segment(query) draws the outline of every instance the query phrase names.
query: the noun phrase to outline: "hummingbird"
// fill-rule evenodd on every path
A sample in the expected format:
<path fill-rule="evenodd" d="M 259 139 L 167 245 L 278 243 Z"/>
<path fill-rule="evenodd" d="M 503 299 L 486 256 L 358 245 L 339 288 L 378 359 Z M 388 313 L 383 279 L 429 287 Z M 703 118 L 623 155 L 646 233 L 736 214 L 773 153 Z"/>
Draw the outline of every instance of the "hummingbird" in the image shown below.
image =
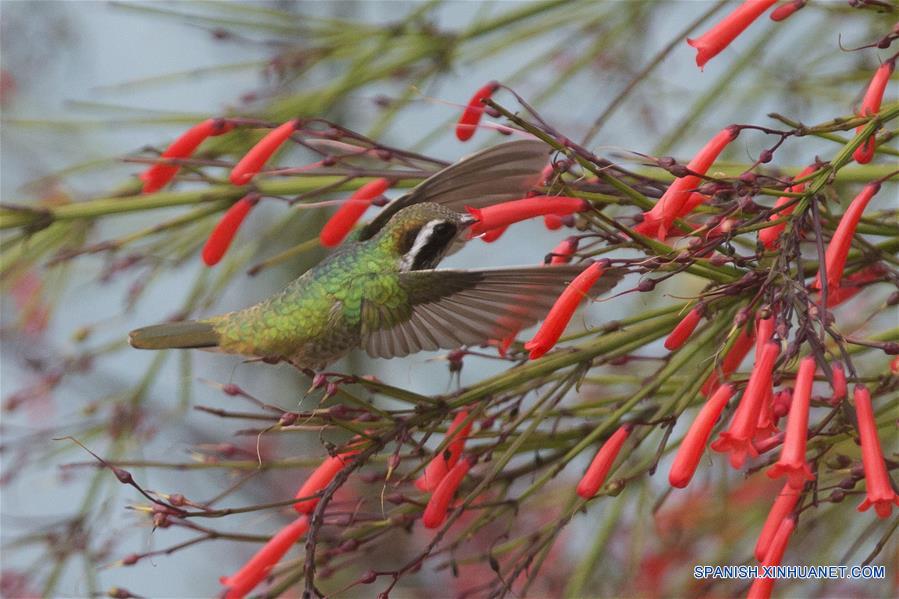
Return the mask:
<path fill-rule="evenodd" d="M 578 265 L 533 266 L 491 269 L 437 269 L 440 260 L 460 246 L 475 219 L 464 212 L 467 205 L 478 208 L 521 197 L 538 182 L 549 158 L 545 144 L 531 138 L 501 144 L 470 155 L 429 177 L 408 193 L 386 205 L 371 222 L 361 227 L 330 255 L 287 286 L 283 291 L 248 308 L 200 320 L 165 323 L 132 330 L 129 343 L 138 349 L 203 348 L 273 361 L 287 361 L 302 369 L 318 371 L 355 348 L 363 348 L 372 358 L 400 357 L 426 350 L 453 349 L 508 337 L 543 318 L 569 281 L 585 268 Z M 611 269 L 593 290 L 598 294 L 613 287 L 623 274 Z"/>

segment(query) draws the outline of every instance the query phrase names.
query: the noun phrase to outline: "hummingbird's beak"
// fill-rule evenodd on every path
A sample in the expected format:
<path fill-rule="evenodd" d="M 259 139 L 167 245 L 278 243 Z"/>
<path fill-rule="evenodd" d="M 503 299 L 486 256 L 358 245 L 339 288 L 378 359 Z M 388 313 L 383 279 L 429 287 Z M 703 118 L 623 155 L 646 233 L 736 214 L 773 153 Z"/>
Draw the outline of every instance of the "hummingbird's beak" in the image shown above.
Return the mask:
<path fill-rule="evenodd" d="M 465 215 L 460 218 L 458 226 L 460 230 L 464 230 L 475 224 L 479 220 L 473 216 L 469 215 Z"/>

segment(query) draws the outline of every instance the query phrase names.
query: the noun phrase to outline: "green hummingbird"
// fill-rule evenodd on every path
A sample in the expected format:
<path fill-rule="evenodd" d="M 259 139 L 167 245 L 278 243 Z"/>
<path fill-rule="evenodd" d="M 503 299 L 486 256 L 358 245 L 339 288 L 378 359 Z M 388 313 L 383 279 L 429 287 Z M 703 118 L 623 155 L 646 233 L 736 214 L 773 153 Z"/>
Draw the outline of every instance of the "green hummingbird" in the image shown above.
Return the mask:
<path fill-rule="evenodd" d="M 141 328 L 130 333 L 130 345 L 139 349 L 206 348 L 275 361 L 285 360 L 302 369 L 320 370 L 358 346 L 373 357 L 392 358 L 427 350 L 452 349 L 507 337 L 531 325 L 544 316 L 568 282 L 584 268 L 580 265 L 563 265 L 472 270 L 434 269 L 463 239 L 463 231 L 475 221 L 464 210 L 465 206 L 482 207 L 521 197 L 538 182 L 548 159 L 547 147 L 539 140 L 519 140 L 488 148 L 443 169 L 385 207 L 374 220 L 365 225 L 324 260 L 288 285 L 282 292 L 248 308 L 202 320 L 167 323 Z M 618 271 L 607 272 L 594 290 L 598 293 L 610 289 L 622 276 Z"/>

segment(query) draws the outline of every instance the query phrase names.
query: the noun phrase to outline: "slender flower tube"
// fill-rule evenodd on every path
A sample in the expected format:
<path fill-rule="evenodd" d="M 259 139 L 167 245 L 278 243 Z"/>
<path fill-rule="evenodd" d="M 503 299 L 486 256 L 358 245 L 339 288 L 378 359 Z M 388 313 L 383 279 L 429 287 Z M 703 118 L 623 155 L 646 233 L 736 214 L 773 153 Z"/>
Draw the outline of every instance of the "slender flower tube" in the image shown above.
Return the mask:
<path fill-rule="evenodd" d="M 468 102 L 456 126 L 456 137 L 461 141 L 466 141 L 472 137 L 482 117 L 485 108 L 482 101 L 491 97 L 499 87 L 499 83 L 495 81 L 490 81 L 482 87 L 478 89 Z"/>
<path fill-rule="evenodd" d="M 772 541 L 781 524 L 795 508 L 801 496 L 801 490 L 787 484 L 782 489 L 775 500 L 763 526 L 755 547 L 754 555 L 760 563 L 764 561 Z"/>
<path fill-rule="evenodd" d="M 866 497 L 856 509 L 860 512 L 866 511 L 873 505 L 879 518 L 886 518 L 890 516 L 894 504 L 899 506 L 899 498 L 893 489 L 884 459 L 876 424 L 869 390 L 863 385 L 855 385 L 853 398 L 855 403 L 866 485 Z"/>
<path fill-rule="evenodd" d="M 472 427 L 473 419 L 464 424 L 469 414 L 468 410 L 461 410 L 455 417 L 447 431 L 446 438 L 450 440 L 445 449 L 431 460 L 424 472 L 415 482 L 416 487 L 425 492 L 433 492 L 450 469 L 454 467 L 463 452 L 465 443 Z"/>
<path fill-rule="evenodd" d="M 787 429 L 781 454 L 778 462 L 768 469 L 766 473 L 768 477 L 773 479 L 786 476 L 788 485 L 801 490 L 807 480 L 814 480 L 815 476 L 811 471 L 805 458 L 808 430 L 807 431 L 811 392 L 816 366 L 814 357 L 810 356 L 802 359 L 799 367 L 789 415 Z"/>
<path fill-rule="evenodd" d="M 476 460 L 472 456 L 457 462 L 442 479 L 431 496 L 424 510 L 422 518 L 423 523 L 426 528 L 436 528 L 444 522 L 448 510 L 449 504 L 462 481 Z"/>
<path fill-rule="evenodd" d="M 852 201 L 840 221 L 825 251 L 825 259 L 824 272 L 827 278 L 828 291 L 839 288 L 845 264 L 857 225 L 867 205 L 880 188 L 880 183 L 868 183 Z M 821 279 L 822 273 L 820 269 L 813 287 L 821 290 Z"/>
<path fill-rule="evenodd" d="M 841 362 L 836 362 L 831 365 L 831 373 L 833 393 L 830 400 L 831 405 L 837 405 L 848 396 L 848 388 L 845 371 Z"/>
<path fill-rule="evenodd" d="M 850 275 L 846 276 L 840 287 L 834 290 L 828 289 L 827 307 L 832 308 L 841 305 L 862 291 L 865 285 L 876 281 L 882 278 L 887 271 L 880 262 L 868 266 Z"/>
<path fill-rule="evenodd" d="M 500 203 L 480 209 L 468 206 L 466 210 L 479 221 L 471 227 L 469 237 L 475 237 L 493 229 L 507 226 L 528 219 L 549 214 L 565 215 L 590 209 L 590 204 L 582 199 L 563 196 L 534 196 L 527 198 Z"/>
<path fill-rule="evenodd" d="M 672 351 L 677 349 L 683 345 L 693 332 L 703 316 L 703 309 L 700 305 L 690 311 L 675 327 L 666 339 L 664 343 L 665 348 Z"/>
<path fill-rule="evenodd" d="M 766 249 L 772 249 L 777 246 L 780 237 L 787 223 L 779 223 L 759 231 L 759 239 L 763 244 Z M 796 203 L 779 210 L 776 209 L 791 202 L 796 199 L 788 196 L 782 196 L 777 199 L 774 206 L 774 212 L 768 217 L 769 222 L 778 220 L 791 214 L 795 209 Z M 810 165 L 803 170 L 796 178 L 801 179 L 817 171 L 817 165 Z M 786 191 L 793 193 L 803 193 L 807 184 L 803 182 L 789 187 Z"/>
<path fill-rule="evenodd" d="M 250 182 L 258 173 L 267 161 L 283 143 L 289 139 L 300 124 L 299 119 L 293 119 L 271 130 L 251 148 L 235 166 L 230 173 L 230 181 L 235 185 L 244 185 Z"/>
<path fill-rule="evenodd" d="M 339 245 L 368 208 L 373 200 L 379 197 L 390 187 L 391 183 L 388 179 L 378 178 L 359 187 L 340 207 L 331 217 L 322 229 L 319 236 L 321 245 L 328 247 L 333 247 Z"/>
<path fill-rule="evenodd" d="M 773 10 L 769 16 L 771 20 L 777 22 L 784 21 L 806 5 L 806 0 L 791 0 Z"/>
<path fill-rule="evenodd" d="M 327 457 L 312 473 L 295 494 L 295 498 L 309 497 L 324 490 L 341 470 L 346 466 L 349 461 L 358 451 L 347 451 L 334 456 Z M 319 501 L 318 497 L 294 503 L 294 509 L 301 514 L 307 514 L 312 513 Z"/>
<path fill-rule="evenodd" d="M 275 566 L 286 553 L 302 536 L 309 529 L 309 519 L 304 515 L 299 517 L 272 537 L 239 571 L 229 577 L 220 577 L 220 583 L 228 588 L 225 595 L 225 599 L 241 599 L 256 587 L 268 574 L 271 568 Z"/>
<path fill-rule="evenodd" d="M 781 564 L 787 544 L 796 524 L 795 518 L 791 517 L 787 517 L 782 520 L 774 534 L 767 552 L 762 561 L 762 565 L 768 567 L 775 567 Z M 768 599 L 771 595 L 774 583 L 776 579 L 763 576 L 755 579 L 748 592 L 747 599 Z"/>
<path fill-rule="evenodd" d="M 863 98 L 858 115 L 863 116 L 870 116 L 875 114 L 879 111 L 887 84 L 895 66 L 895 58 L 882 63 L 875 72 Z M 873 157 L 875 146 L 875 139 L 873 133 L 864 143 L 855 150 L 853 157 L 860 164 L 867 164 Z M 858 127 L 855 132 L 859 132 L 865 127 Z"/>
<path fill-rule="evenodd" d="M 760 356 L 765 344 L 771 340 L 773 335 L 775 323 L 773 315 L 766 318 L 761 318 L 756 321 L 756 335 L 755 350 L 756 356 Z"/>
<path fill-rule="evenodd" d="M 710 445 L 713 450 L 724 453 L 730 453 L 730 462 L 733 468 L 741 468 L 748 454 L 758 455 L 752 442 L 756 431 L 759 412 L 762 408 L 762 403 L 768 397 L 775 362 L 780 352 L 780 344 L 773 342 L 767 342 L 755 364 L 746 388 L 728 429 L 720 434 L 717 440 Z"/>
<path fill-rule="evenodd" d="M 231 130 L 234 126 L 221 119 L 207 119 L 189 129 L 169 145 L 165 151 L 161 154 L 161 158 L 188 158 L 203 141 L 209 137 L 223 134 Z M 151 166 L 138 176 L 143 182 L 143 193 L 151 193 L 159 190 L 173 179 L 181 167 L 177 165 L 159 163 Z"/>
<path fill-rule="evenodd" d="M 734 387 L 730 384 L 726 384 L 719 387 L 712 395 L 699 412 L 682 441 L 669 472 L 669 482 L 673 487 L 682 488 L 688 485 L 694 474 L 710 436 L 714 426 L 728 402 L 734 394 Z"/>
<path fill-rule="evenodd" d="M 719 374 L 716 370 L 710 375 L 701 388 L 702 393 L 707 396 L 722 382 L 734 372 L 740 365 L 753 347 L 754 341 L 754 335 L 743 327 L 727 354 L 723 357 L 720 368 L 721 376 L 719 381 Z"/>
<path fill-rule="evenodd" d="M 223 215 L 209 236 L 202 250 L 201 255 L 205 264 L 210 267 L 216 265 L 226 253 L 242 223 L 260 198 L 257 194 L 248 194 L 233 204 Z"/>
<path fill-rule="evenodd" d="M 696 39 L 687 39 L 688 44 L 697 49 L 696 63 L 701 70 L 706 63 L 724 49 L 758 17 L 776 2 L 776 0 L 745 0 L 743 3 L 708 31 Z"/>
<path fill-rule="evenodd" d="M 643 221 L 634 228 L 636 232 L 649 236 L 657 236 L 659 240 L 664 240 L 675 219 L 685 215 L 700 202 L 704 196 L 693 193 L 703 180 L 698 175 L 704 175 L 727 145 L 736 138 L 740 130 L 738 126 L 729 126 L 719 132 L 701 149 L 687 165 L 689 170 L 698 174 L 677 178 L 668 188 L 652 209 L 643 213 Z M 690 200 L 695 195 L 700 196 L 698 201 Z"/>
<path fill-rule="evenodd" d="M 578 248 L 579 242 L 579 238 L 575 236 L 571 236 L 561 242 L 546 256 L 545 263 L 551 265 L 569 263 L 572 257 Z"/>
<path fill-rule="evenodd" d="M 612 434 L 600 448 L 577 486 L 577 494 L 584 499 L 589 499 L 595 496 L 604 483 L 623 445 L 632 429 L 632 425 L 622 425 Z"/>
<path fill-rule="evenodd" d="M 483 242 L 488 243 L 492 243 L 499 239 L 506 231 L 508 228 L 508 226 L 504 226 L 486 231 L 480 238 Z"/>
<path fill-rule="evenodd" d="M 891 373 L 895 375 L 899 375 L 899 356 L 895 356 L 897 357 L 894 357 L 890 364 L 890 369 Z"/>
<path fill-rule="evenodd" d="M 524 347 L 530 352 L 529 358 L 533 360 L 543 355 L 553 347 L 560 337 L 581 301 L 602 275 L 604 271 L 604 263 L 600 261 L 592 264 L 578 275 L 566 288 L 555 302 L 538 331 L 531 340 L 526 343 Z"/>
<path fill-rule="evenodd" d="M 777 420 L 774 414 L 773 400 L 774 398 L 773 389 L 769 387 L 766 393 L 759 412 L 756 425 L 756 430 L 753 437 L 755 441 L 762 441 L 767 438 L 778 433 Z"/>

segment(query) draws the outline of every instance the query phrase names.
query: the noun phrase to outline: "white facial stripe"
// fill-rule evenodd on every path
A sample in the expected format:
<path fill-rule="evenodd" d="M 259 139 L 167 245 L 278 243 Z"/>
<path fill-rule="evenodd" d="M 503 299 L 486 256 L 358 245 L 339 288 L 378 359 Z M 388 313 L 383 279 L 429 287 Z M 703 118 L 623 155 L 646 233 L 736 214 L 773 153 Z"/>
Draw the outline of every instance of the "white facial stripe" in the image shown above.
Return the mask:
<path fill-rule="evenodd" d="M 401 272 L 405 272 L 410 270 L 418 253 L 426 246 L 433 234 L 434 228 L 438 225 L 447 221 L 443 219 L 436 219 L 429 222 L 419 230 L 412 248 L 401 258 L 400 267 Z"/>

